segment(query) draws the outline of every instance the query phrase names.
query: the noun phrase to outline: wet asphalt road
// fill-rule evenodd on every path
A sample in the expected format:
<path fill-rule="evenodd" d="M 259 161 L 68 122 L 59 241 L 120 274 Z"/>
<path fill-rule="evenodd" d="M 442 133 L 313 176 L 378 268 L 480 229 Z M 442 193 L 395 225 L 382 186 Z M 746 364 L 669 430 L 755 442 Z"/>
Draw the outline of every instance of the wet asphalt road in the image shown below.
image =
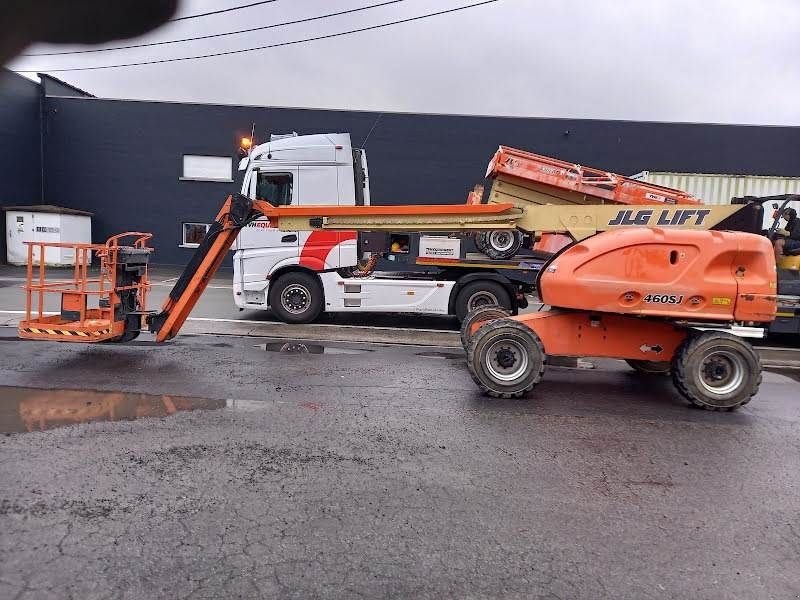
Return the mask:
<path fill-rule="evenodd" d="M 11 330 L 0 329 L 0 385 L 59 389 L 72 388 L 202 397 L 213 400 L 200 410 L 129 421 L 99 422 L 0 437 L 0 598 L 78 598 L 788 598 L 800 598 L 800 400 L 797 371 L 766 375 L 759 395 L 738 413 L 710 413 L 688 408 L 664 378 L 641 378 L 614 361 L 601 361 L 597 370 L 550 369 L 529 400 L 495 401 L 478 396 L 459 352 L 426 348 L 335 345 L 322 354 L 284 354 L 255 348 L 265 340 L 186 335 L 167 345 L 61 345 L 16 341 Z M 13 394 L 0 392 L 4 413 L 18 409 Z M 51 394 L 56 407 L 64 393 Z"/>

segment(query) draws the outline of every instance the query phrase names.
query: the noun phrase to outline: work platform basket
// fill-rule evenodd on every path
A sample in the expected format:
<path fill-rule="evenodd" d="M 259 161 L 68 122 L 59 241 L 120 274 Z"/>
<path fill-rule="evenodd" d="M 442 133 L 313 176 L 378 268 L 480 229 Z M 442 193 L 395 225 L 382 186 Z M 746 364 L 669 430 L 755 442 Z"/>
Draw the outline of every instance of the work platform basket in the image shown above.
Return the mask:
<path fill-rule="evenodd" d="M 77 342 L 123 341 L 138 336 L 150 286 L 148 276 L 148 262 L 153 249 L 145 245 L 152 235 L 148 233 L 127 232 L 109 238 L 105 244 L 27 242 L 26 315 L 19 325 L 19 338 Z M 65 270 L 58 270 L 59 279 L 48 279 L 48 270 L 42 260 L 47 247 L 72 248 L 75 252 L 75 262 L 71 280 L 64 278 Z M 99 260 L 99 270 L 91 265 L 93 253 Z M 51 299 L 55 295 L 61 295 L 58 308 Z"/>

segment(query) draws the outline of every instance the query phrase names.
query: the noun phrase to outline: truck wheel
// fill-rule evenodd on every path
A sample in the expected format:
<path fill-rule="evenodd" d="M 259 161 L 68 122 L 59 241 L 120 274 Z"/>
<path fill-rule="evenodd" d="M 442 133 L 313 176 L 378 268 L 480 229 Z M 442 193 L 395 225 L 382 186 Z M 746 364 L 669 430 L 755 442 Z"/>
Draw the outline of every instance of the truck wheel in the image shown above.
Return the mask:
<path fill-rule="evenodd" d="M 482 306 L 497 305 L 510 310 L 512 309 L 511 300 L 509 293 L 500 283 L 489 280 L 478 280 L 470 282 L 463 286 L 456 297 L 455 306 L 455 313 L 459 321 L 463 321 L 467 314 L 471 311 Z"/>
<path fill-rule="evenodd" d="M 486 242 L 484 252 L 490 259 L 499 260 L 509 259 L 516 255 L 521 248 L 523 239 L 522 233 L 516 230 L 492 230 L 486 234 Z"/>
<path fill-rule="evenodd" d="M 672 366 L 669 361 L 652 361 L 646 360 L 626 359 L 625 362 L 638 373 L 648 375 L 667 375 L 670 373 Z"/>
<path fill-rule="evenodd" d="M 468 312 L 464 319 L 462 320 L 460 332 L 462 345 L 466 351 L 468 343 L 471 336 L 470 331 L 475 324 L 479 322 L 484 322 L 495 319 L 509 317 L 512 312 L 498 305 L 484 305 L 476 308 Z"/>
<path fill-rule="evenodd" d="M 467 365 L 473 379 L 484 393 L 496 398 L 510 398 L 521 397 L 534 388 L 544 374 L 546 359 L 543 345 L 537 334 L 528 327 L 510 319 L 499 319 L 484 323 L 469 341 L 467 352 Z"/>
<path fill-rule="evenodd" d="M 321 286 L 316 276 L 303 272 L 289 272 L 279 277 L 277 281 L 272 283 L 269 295 L 269 304 L 274 314 L 282 321 L 288 323 L 308 323 L 313 321 L 319 316 L 323 306 L 323 294 Z"/>
<path fill-rule="evenodd" d="M 673 381 L 680 393 L 694 405 L 709 410 L 733 410 L 747 403 L 757 392 L 762 379 L 761 365 L 758 356 L 750 344 L 731 334 L 724 332 L 707 331 L 698 335 L 688 337 L 677 351 L 672 364 Z"/>

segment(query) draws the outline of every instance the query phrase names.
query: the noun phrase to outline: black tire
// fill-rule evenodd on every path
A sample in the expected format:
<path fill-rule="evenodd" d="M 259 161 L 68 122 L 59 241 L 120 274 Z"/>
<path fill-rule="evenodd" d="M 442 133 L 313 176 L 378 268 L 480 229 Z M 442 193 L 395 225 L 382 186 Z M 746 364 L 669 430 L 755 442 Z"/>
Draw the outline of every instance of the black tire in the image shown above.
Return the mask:
<path fill-rule="evenodd" d="M 546 356 L 542 342 L 536 333 L 527 326 L 509 319 L 498 319 L 483 324 L 480 328 L 470 339 L 467 350 L 467 365 L 472 378 L 484 393 L 496 398 L 519 398 L 531 391 L 542 378 L 545 368 Z"/>
<path fill-rule="evenodd" d="M 511 311 L 499 305 L 484 305 L 476 308 L 468 312 L 464 319 L 462 320 L 460 332 L 462 345 L 466 351 L 470 337 L 470 331 L 475 323 L 483 321 L 487 321 L 500 318 L 505 318 L 511 316 Z"/>
<path fill-rule="evenodd" d="M 303 272 L 289 272 L 279 277 L 277 281 L 272 283 L 269 294 L 269 303 L 272 311 L 278 319 L 284 322 L 296 324 L 313 322 L 323 310 L 323 291 L 318 279 L 315 275 Z"/>
<path fill-rule="evenodd" d="M 476 232 L 473 237 L 476 247 L 480 252 L 484 253 L 486 246 L 486 232 Z"/>
<path fill-rule="evenodd" d="M 670 361 L 652 361 L 646 360 L 626 359 L 625 362 L 638 373 L 648 375 L 669 375 L 672 368 Z"/>
<path fill-rule="evenodd" d="M 706 331 L 697 335 L 690 335 L 678 349 L 673 359 L 673 382 L 680 393 L 690 402 L 696 406 L 709 410 L 733 410 L 749 402 L 757 392 L 762 379 L 762 372 L 759 358 L 750 344 L 738 337 L 725 332 Z"/>
<path fill-rule="evenodd" d="M 519 251 L 522 245 L 523 240 L 523 236 L 521 232 L 517 230 L 493 230 L 486 233 L 485 238 L 485 249 L 482 250 L 485 255 L 494 260 L 500 260 L 509 259 L 515 256 Z"/>
<path fill-rule="evenodd" d="M 459 291 L 454 304 L 455 314 L 461 323 L 468 313 L 473 310 L 482 306 L 495 305 L 512 310 L 511 298 L 510 295 L 503 285 L 495 281 L 489 280 L 477 280 L 465 284 Z"/>

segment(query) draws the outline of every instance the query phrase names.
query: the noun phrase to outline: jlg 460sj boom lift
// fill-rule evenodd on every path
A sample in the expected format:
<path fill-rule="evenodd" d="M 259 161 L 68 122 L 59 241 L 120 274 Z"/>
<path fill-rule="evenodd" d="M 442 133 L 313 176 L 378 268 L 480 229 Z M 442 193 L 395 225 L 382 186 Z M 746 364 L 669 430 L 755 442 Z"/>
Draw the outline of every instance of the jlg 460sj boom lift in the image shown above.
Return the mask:
<path fill-rule="evenodd" d="M 707 408 L 734 408 L 748 401 L 760 384 L 760 367 L 757 357 L 741 336 L 763 334 L 763 326 L 776 317 L 776 275 L 773 251 L 767 239 L 750 234 L 708 230 L 725 225 L 741 206 L 613 205 L 571 203 L 546 205 L 530 202 L 424 206 L 274 206 L 265 200 L 238 195 L 229 197 L 158 314 L 145 311 L 147 249 L 141 236 L 129 248 L 112 241 L 97 249 L 101 259 L 101 281 L 89 281 L 85 265 L 70 283 L 47 284 L 42 273 L 36 282 L 29 266 L 27 314 L 19 329 L 22 338 L 89 342 L 133 339 L 143 321 L 159 342 L 174 338 L 242 228 L 260 216 L 268 216 L 271 226 L 290 231 L 334 230 L 455 231 L 519 230 L 534 235 L 545 233 L 567 234 L 578 242 L 559 253 L 540 271 L 539 293 L 550 310 L 509 319 L 476 312 L 464 321 L 469 370 L 480 387 L 491 396 L 523 396 L 542 378 L 548 355 L 611 357 L 631 361 L 644 371 L 671 368 L 678 388 L 691 402 Z M 62 293 L 62 313 L 51 318 L 42 315 L 42 299 L 46 292 Z M 99 309 L 88 308 L 86 302 L 89 295 L 99 295 Z M 34 263 L 33 245 L 29 254 L 29 265 Z M 46 245 L 39 244 L 41 257 Z"/>

